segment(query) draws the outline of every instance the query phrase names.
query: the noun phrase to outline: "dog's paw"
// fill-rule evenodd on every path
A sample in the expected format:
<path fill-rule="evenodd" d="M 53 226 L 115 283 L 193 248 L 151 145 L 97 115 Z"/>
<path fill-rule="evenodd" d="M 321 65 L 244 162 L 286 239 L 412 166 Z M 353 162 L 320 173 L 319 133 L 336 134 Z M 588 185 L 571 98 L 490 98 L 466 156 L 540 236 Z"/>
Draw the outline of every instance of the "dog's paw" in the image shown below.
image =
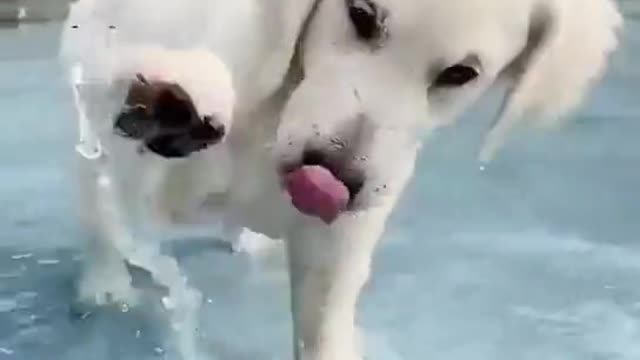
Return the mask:
<path fill-rule="evenodd" d="M 300 355 L 300 360 L 366 360 L 367 358 L 363 353 L 363 341 L 362 334 L 359 328 L 355 326 L 341 327 L 332 329 L 330 337 L 322 336 L 314 341 L 308 346 L 302 340 L 298 344 L 298 351 Z"/>
<path fill-rule="evenodd" d="M 78 285 L 78 301 L 83 304 L 99 306 L 112 305 L 116 305 L 121 306 L 124 310 L 139 304 L 140 292 L 133 287 L 131 277 L 123 263 L 121 268 L 102 269 L 92 268 L 88 269 L 81 277 Z"/>

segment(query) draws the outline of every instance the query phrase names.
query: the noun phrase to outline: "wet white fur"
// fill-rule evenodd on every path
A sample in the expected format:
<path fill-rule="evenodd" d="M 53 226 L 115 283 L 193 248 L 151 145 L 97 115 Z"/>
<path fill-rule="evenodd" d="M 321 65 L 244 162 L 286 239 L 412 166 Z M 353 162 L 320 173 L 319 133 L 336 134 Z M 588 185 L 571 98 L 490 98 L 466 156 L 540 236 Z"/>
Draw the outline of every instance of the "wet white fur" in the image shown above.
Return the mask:
<path fill-rule="evenodd" d="M 369 275 L 371 259 L 386 222 L 404 188 L 413 175 L 416 157 L 427 134 L 434 129 L 448 124 L 474 100 L 495 84 L 505 84 L 509 92 L 500 116 L 488 134 L 479 159 L 489 161 L 506 138 L 508 130 L 521 123 L 541 124 L 555 123 L 578 105 L 605 69 L 607 57 L 617 46 L 616 31 L 623 22 L 612 0 L 377 0 L 389 13 L 389 40 L 377 51 L 356 39 L 345 12 L 344 0 L 310 0 L 209 0 L 81 0 L 73 9 L 68 24 L 80 23 L 80 29 L 66 31 L 62 55 L 71 63 L 84 67 L 86 79 L 114 80 L 134 70 L 179 82 L 195 96 L 199 111 L 218 111 L 225 115 L 233 105 L 233 127 L 225 143 L 176 163 L 137 153 L 134 148 L 102 131 L 101 139 L 115 160 L 109 170 L 118 181 L 122 214 L 145 203 L 147 213 L 169 223 L 189 222 L 192 214 L 219 213 L 231 230 L 246 227 L 274 238 L 285 238 L 289 250 L 296 360 L 361 360 L 354 327 L 358 296 Z M 362 209 L 342 216 L 331 227 L 295 212 L 280 189 L 276 168 L 280 161 L 297 157 L 307 143 L 327 147 L 343 128 L 365 117 L 367 142 L 358 160 L 368 176 L 358 201 Z M 483 68 L 479 79 L 459 89 L 443 90 L 430 87 L 435 71 L 463 60 L 470 53 L 478 54 Z M 122 255 L 112 246 L 114 233 L 94 202 L 87 202 L 85 212 L 98 231 L 102 250 L 93 261 L 97 267 L 110 267 L 126 279 L 120 262 Z M 96 129 L 108 128 L 109 119 L 94 112 L 90 117 Z M 305 73 L 300 83 L 285 77 L 290 66 Z M 89 108 L 107 100 L 88 96 L 81 102 Z M 528 40 L 530 31 L 543 36 L 537 46 Z M 211 56 L 218 57 L 230 73 L 231 89 L 221 63 Z M 88 185 L 87 197 L 94 200 L 96 188 Z M 309 27 L 302 37 L 306 17 L 310 16 Z M 112 97 L 111 111 L 122 98 Z M 107 25 L 116 25 L 116 31 L 106 31 Z M 297 45 L 300 55 L 291 62 Z"/>

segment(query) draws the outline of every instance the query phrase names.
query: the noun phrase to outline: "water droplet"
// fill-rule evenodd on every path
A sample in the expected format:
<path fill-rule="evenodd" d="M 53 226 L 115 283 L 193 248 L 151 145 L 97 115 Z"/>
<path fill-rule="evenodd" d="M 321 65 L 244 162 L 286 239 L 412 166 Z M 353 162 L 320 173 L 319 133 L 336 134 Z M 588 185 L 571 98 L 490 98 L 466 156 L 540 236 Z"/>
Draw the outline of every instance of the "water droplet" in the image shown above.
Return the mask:
<path fill-rule="evenodd" d="M 338 150 L 341 150 L 345 148 L 346 146 L 344 142 L 341 139 L 337 138 L 331 138 L 330 141 L 333 146 Z"/>
<path fill-rule="evenodd" d="M 298 344 L 298 348 L 302 350 L 306 349 L 305 348 L 305 344 L 304 341 L 300 340 L 299 339 L 297 346 Z"/>
<path fill-rule="evenodd" d="M 56 265 L 60 263 L 60 260 L 54 259 L 41 259 L 36 262 L 40 265 Z"/>
<path fill-rule="evenodd" d="M 121 312 L 125 313 L 129 312 L 130 309 L 129 308 L 128 304 L 124 303 L 120 306 Z"/>
<path fill-rule="evenodd" d="M 167 296 L 166 296 L 161 299 L 162 303 L 166 310 L 172 310 L 175 308 L 175 304 L 173 300 Z"/>
<path fill-rule="evenodd" d="M 104 187 L 106 187 L 110 185 L 111 183 L 111 181 L 109 177 L 105 175 L 100 175 L 98 178 L 98 185 Z"/>
<path fill-rule="evenodd" d="M 34 255 L 31 253 L 26 253 L 24 254 L 17 254 L 12 256 L 11 259 L 14 260 L 21 260 L 30 258 Z"/>

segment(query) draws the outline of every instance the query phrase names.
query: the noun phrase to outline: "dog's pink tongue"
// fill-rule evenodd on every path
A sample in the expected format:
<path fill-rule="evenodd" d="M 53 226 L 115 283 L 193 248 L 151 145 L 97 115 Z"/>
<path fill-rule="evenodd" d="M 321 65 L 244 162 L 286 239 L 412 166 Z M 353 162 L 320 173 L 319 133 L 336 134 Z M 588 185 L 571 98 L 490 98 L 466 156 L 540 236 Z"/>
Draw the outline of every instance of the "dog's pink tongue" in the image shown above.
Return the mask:
<path fill-rule="evenodd" d="M 330 224 L 346 209 L 349 198 L 349 191 L 345 185 L 333 175 L 330 171 L 323 167 L 319 166 L 304 166 L 286 175 L 286 181 L 287 189 L 292 199 L 293 204 L 301 213 L 311 216 L 317 217 Z"/>

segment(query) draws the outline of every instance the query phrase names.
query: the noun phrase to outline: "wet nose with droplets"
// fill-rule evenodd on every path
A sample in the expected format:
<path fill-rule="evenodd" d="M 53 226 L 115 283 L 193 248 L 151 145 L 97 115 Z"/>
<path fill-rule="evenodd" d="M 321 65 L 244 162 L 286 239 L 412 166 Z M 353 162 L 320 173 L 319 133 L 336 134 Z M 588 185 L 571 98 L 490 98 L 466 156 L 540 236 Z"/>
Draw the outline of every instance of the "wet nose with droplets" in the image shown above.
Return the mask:
<path fill-rule="evenodd" d="M 114 127 L 119 135 L 135 139 L 142 140 L 148 149 L 164 157 L 185 157 L 196 151 L 202 150 L 222 140 L 226 133 L 226 127 L 214 115 L 206 115 L 200 118 L 190 97 L 179 85 L 159 82 L 150 83 L 140 75 L 138 80 L 133 82 L 129 90 L 124 110 L 116 119 Z"/>

